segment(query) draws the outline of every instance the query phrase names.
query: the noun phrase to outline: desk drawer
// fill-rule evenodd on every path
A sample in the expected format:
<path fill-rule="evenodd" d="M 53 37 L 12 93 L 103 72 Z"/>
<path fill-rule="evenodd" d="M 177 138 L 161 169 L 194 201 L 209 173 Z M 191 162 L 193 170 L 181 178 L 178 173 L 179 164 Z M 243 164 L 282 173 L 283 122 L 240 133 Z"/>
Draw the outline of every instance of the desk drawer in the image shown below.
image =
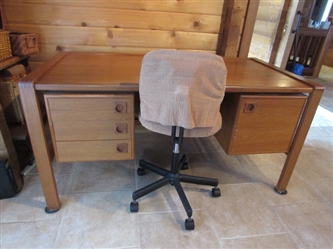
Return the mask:
<path fill-rule="evenodd" d="M 133 159 L 133 142 L 132 142 L 134 131 L 134 104 L 133 95 L 129 94 L 124 95 L 118 94 L 44 94 L 45 101 L 50 127 L 53 146 L 55 150 L 55 154 L 58 161 L 80 161 Z M 127 145 L 126 152 L 117 152 L 117 146 L 123 142 Z"/>
<path fill-rule="evenodd" d="M 72 95 L 64 95 L 46 94 L 45 97 L 49 119 L 51 122 L 56 140 L 57 141 L 95 140 L 106 139 L 127 139 L 131 137 L 133 109 L 133 103 L 132 96 L 102 95 L 86 95 L 82 94 Z"/>
<path fill-rule="evenodd" d="M 69 162 L 90 161 L 113 160 L 122 160 L 133 159 L 132 142 L 131 140 L 101 140 L 97 141 L 83 141 L 61 142 L 56 142 L 57 157 L 57 161 L 62 162 Z"/>
<path fill-rule="evenodd" d="M 288 152 L 306 102 L 307 96 L 297 94 L 291 95 L 245 95 L 229 93 L 225 97 L 222 104 L 221 109 L 223 121 L 222 122 L 222 129 L 215 135 L 220 144 L 228 154 L 245 154 L 268 153 L 283 153 Z"/>

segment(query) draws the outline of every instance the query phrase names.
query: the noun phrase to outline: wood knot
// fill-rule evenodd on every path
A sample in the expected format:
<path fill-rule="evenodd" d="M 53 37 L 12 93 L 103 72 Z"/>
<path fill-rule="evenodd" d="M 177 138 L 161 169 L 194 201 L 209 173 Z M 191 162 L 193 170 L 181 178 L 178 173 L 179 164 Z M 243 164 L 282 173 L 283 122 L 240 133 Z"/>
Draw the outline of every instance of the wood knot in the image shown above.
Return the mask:
<path fill-rule="evenodd" d="M 171 32 L 171 37 L 176 37 L 176 32 L 174 31 Z"/>
<path fill-rule="evenodd" d="M 193 27 L 199 27 L 200 25 L 200 21 L 199 20 L 195 20 L 193 23 Z"/>
<path fill-rule="evenodd" d="M 108 34 L 107 34 L 110 39 L 113 39 L 113 34 L 111 30 L 108 30 Z"/>
<path fill-rule="evenodd" d="M 84 27 L 88 26 L 88 23 L 86 22 L 82 22 L 81 25 L 82 26 Z"/>
<path fill-rule="evenodd" d="M 60 45 L 57 45 L 56 50 L 57 51 L 64 51 L 64 47 Z"/>

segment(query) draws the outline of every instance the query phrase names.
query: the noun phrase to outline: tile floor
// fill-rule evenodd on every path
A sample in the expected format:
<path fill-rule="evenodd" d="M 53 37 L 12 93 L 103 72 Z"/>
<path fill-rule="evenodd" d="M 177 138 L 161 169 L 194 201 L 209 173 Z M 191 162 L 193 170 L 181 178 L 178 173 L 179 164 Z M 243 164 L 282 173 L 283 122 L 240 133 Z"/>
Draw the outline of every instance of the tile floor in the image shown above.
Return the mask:
<path fill-rule="evenodd" d="M 24 189 L 13 198 L 0 200 L 0 248 L 142 248 L 173 248 L 289 248 L 333 248 L 333 199 L 332 195 L 333 171 L 333 101 L 333 86 L 328 84 L 322 101 L 327 109 L 319 107 L 290 183 L 287 196 L 280 196 L 273 191 L 285 158 L 285 154 L 227 156 L 214 138 L 194 139 L 185 140 L 183 151 L 188 154 L 190 165 L 189 174 L 210 176 L 219 178 L 222 197 L 213 199 L 209 195 L 209 188 L 185 184 L 185 190 L 194 211 L 195 231 L 184 230 L 184 220 L 186 216 L 181 203 L 173 187 L 169 186 L 140 199 L 140 213 L 130 213 L 129 206 L 132 191 L 157 178 L 152 173 L 140 177 L 136 175 L 137 160 L 107 162 L 54 164 L 54 169 L 63 208 L 55 214 L 44 214 L 45 203 L 37 172 L 33 171 L 25 177 Z M 168 137 L 151 133 L 138 126 L 136 132 L 136 158 L 145 158 L 164 166 L 169 164 L 171 149 Z"/>

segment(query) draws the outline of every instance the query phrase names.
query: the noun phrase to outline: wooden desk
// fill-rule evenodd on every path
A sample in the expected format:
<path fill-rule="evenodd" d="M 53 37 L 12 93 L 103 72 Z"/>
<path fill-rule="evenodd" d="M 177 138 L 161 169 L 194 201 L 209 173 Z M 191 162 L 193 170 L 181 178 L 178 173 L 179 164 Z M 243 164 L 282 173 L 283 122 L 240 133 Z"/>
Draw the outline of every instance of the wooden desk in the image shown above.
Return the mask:
<path fill-rule="evenodd" d="M 283 152 L 288 155 L 275 190 L 281 194 L 286 194 L 286 188 L 296 163 L 324 89 L 321 85 L 313 83 L 290 73 L 258 61 L 250 59 L 230 58 L 224 58 L 228 71 L 226 97 L 222 105 L 230 105 L 237 114 L 223 117 L 223 128 L 216 137 L 228 154 L 238 154 L 248 147 L 243 145 L 242 141 L 251 140 L 255 141 L 256 137 L 252 138 L 235 139 L 240 135 L 244 136 L 245 132 L 238 134 L 238 129 L 242 130 L 246 121 L 242 115 L 248 113 L 253 113 L 258 108 L 263 111 L 264 115 L 269 115 L 270 111 L 277 110 L 278 115 L 267 125 L 275 130 L 262 131 L 267 135 L 277 133 L 278 144 L 272 147 L 273 152 Z M 37 95 L 37 91 L 51 91 L 57 94 L 84 95 L 99 94 L 103 95 L 107 94 L 116 95 L 126 93 L 130 95 L 138 91 L 138 86 L 142 55 L 131 55 L 104 53 L 61 52 L 28 75 L 19 85 L 22 102 L 28 128 L 46 202 L 46 212 L 56 212 L 61 207 L 51 162 L 50 149 L 46 140 L 40 105 Z M 279 128 L 285 125 L 283 120 L 288 120 L 293 117 L 294 127 L 288 123 L 289 139 L 280 141 L 279 137 L 284 137 L 284 130 Z M 294 104 L 298 107 L 298 111 L 288 117 L 281 110 L 292 108 Z M 272 105 L 265 109 L 266 104 L 276 97 L 283 100 Z M 260 146 L 253 153 L 266 153 L 271 151 L 262 151 Z M 255 128 L 245 126 L 245 130 L 251 131 Z M 266 141 L 272 138 L 263 136 Z M 240 106 L 244 101 L 245 107 Z M 227 143 L 221 141 L 228 139 Z M 273 124 L 279 122 L 279 126 Z"/>

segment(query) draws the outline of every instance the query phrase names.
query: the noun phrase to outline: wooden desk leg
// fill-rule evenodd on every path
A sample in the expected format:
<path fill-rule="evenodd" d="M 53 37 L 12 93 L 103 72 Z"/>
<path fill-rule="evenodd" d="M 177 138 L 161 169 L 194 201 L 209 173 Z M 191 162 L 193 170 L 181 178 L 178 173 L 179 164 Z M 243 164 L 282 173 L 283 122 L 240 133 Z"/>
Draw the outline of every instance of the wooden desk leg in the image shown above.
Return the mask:
<path fill-rule="evenodd" d="M 43 191 L 46 202 L 46 206 L 45 211 L 49 213 L 57 212 L 60 208 L 61 204 L 59 198 L 53 170 L 51 162 L 51 159 L 45 134 L 44 125 L 42 119 L 40 107 L 33 83 L 26 82 L 19 84 L 20 94 L 23 109 L 28 130 L 33 151 L 37 166 L 38 171 L 40 178 Z"/>
<path fill-rule="evenodd" d="M 288 193 L 286 189 L 297 161 L 305 140 L 318 106 L 324 89 L 323 87 L 315 87 L 312 93 L 310 93 L 300 122 L 294 138 L 290 149 L 288 153 L 287 152 L 287 157 L 285 163 L 275 190 L 278 193 L 284 195 Z"/>

